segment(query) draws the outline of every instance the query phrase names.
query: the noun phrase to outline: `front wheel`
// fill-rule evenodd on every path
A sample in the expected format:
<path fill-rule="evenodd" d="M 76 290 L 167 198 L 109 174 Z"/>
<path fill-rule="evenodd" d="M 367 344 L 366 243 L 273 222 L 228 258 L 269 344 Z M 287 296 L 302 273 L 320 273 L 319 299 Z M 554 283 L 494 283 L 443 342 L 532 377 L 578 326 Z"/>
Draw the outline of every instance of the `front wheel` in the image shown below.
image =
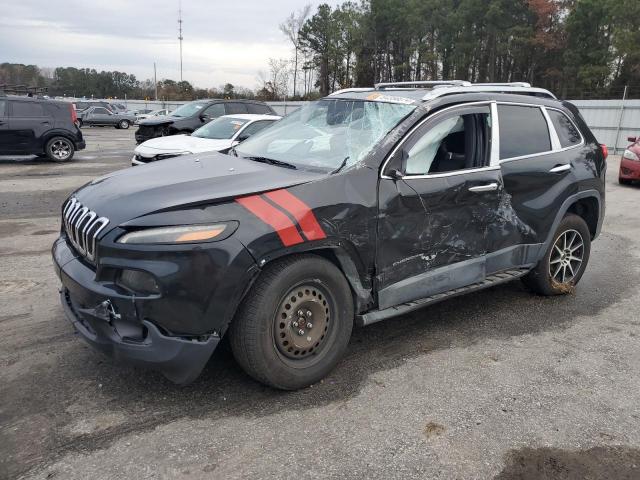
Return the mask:
<path fill-rule="evenodd" d="M 590 254 L 591 234 L 585 221 L 577 215 L 569 214 L 563 218 L 545 255 L 538 265 L 523 278 L 523 282 L 534 291 L 542 295 L 550 296 L 570 293 L 580 280 L 586 268 Z"/>
<path fill-rule="evenodd" d="M 118 128 L 123 129 L 127 129 L 130 127 L 130 123 L 126 120 L 123 120 L 118 123 Z"/>
<path fill-rule="evenodd" d="M 73 142 L 66 138 L 62 137 L 55 137 L 47 142 L 45 149 L 45 153 L 50 160 L 56 162 L 65 162 L 72 159 L 75 150 Z"/>
<path fill-rule="evenodd" d="M 235 358 L 247 373 L 260 382 L 279 389 L 293 390 L 305 387 L 321 380 L 332 370 L 346 351 L 353 325 L 353 302 L 349 285 L 340 270 L 329 261 L 314 255 L 301 255 L 287 258 L 268 266 L 262 273 L 246 297 L 231 325 L 229 334 Z"/>

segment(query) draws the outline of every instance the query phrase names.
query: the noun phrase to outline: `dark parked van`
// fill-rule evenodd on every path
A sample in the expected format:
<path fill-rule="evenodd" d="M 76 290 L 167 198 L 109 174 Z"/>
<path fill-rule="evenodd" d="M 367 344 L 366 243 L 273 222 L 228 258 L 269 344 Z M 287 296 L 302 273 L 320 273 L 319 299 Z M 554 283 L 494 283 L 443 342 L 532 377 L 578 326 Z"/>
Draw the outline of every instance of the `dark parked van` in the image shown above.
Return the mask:
<path fill-rule="evenodd" d="M 199 100 L 188 103 L 178 108 L 169 115 L 144 119 L 138 122 L 139 127 L 135 134 L 136 142 L 141 143 L 152 138 L 169 135 L 191 133 L 210 121 L 223 115 L 236 114 L 276 114 L 272 108 L 263 102 L 250 100 L 233 100 L 212 99 L 208 100 Z"/>
<path fill-rule="evenodd" d="M 71 103 L 30 97 L 16 96 L 5 96 L 0 93 L 0 155 L 36 155 L 48 158 L 53 161 L 62 162 L 71 160 L 75 152 L 85 148 L 85 143 L 81 131 L 76 125 L 77 119 L 75 109 Z"/>
<path fill-rule="evenodd" d="M 61 300 L 67 316 L 84 339 L 101 351 L 158 370 L 178 384 L 196 379 L 223 336 L 228 335 L 237 362 L 254 378 L 276 388 L 297 389 L 319 381 L 331 371 L 347 349 L 353 325 L 364 326 L 470 292 L 518 279 L 539 295 L 563 295 L 576 287 L 587 267 L 591 242 L 598 236 L 604 216 L 606 155 L 574 106 L 527 84 L 480 84 L 454 81 L 380 85 L 369 89 L 348 89 L 308 104 L 234 148 L 235 156 L 216 153 L 187 155 L 104 176 L 74 192 L 62 207 L 63 232 L 52 248 L 56 270 L 62 282 Z"/>

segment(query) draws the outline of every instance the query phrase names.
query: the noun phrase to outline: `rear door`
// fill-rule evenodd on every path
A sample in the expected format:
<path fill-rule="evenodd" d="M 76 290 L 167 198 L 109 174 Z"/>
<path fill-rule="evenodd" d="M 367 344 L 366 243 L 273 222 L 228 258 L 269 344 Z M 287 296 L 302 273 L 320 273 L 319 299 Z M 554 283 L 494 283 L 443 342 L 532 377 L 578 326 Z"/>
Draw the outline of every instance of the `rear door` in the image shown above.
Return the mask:
<path fill-rule="evenodd" d="M 571 119 L 559 109 L 535 105 L 498 103 L 500 138 L 500 163 L 505 189 L 509 200 L 507 213 L 511 219 L 506 225 L 504 242 L 508 244 L 537 245 L 544 243 L 550 233 L 556 215 L 565 199 L 577 192 L 576 167 L 583 164 L 588 155 L 582 135 Z"/>
<path fill-rule="evenodd" d="M 28 153 L 40 151 L 44 147 L 43 142 L 44 135 L 53 125 L 52 119 L 40 103 L 33 101 L 12 99 L 8 101 L 9 110 L 9 142 L 11 142 L 12 150 L 17 153 Z"/>
<path fill-rule="evenodd" d="M 497 137 L 493 127 L 494 120 L 491 105 L 487 103 L 449 108 L 432 116 L 416 129 L 397 147 L 384 167 L 379 185 L 379 209 L 377 257 L 378 283 L 378 302 L 381 309 L 418 299 L 484 280 L 486 274 L 485 255 L 494 240 L 496 215 L 500 208 L 503 190 L 496 153 L 492 153 L 492 145 Z M 402 168 L 404 162 L 406 166 L 403 178 L 394 178 L 393 170 Z"/>

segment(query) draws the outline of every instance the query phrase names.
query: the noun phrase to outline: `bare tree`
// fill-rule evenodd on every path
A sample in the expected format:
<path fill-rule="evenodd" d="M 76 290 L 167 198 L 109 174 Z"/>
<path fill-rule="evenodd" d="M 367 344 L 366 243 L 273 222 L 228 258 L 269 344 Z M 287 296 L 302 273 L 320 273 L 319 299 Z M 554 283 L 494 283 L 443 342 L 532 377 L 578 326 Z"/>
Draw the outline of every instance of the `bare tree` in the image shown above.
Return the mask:
<path fill-rule="evenodd" d="M 298 67 L 298 54 L 300 49 L 299 32 L 309 16 L 311 11 L 311 5 L 307 4 L 303 8 L 296 12 L 292 12 L 287 18 L 279 27 L 282 33 L 287 36 L 293 45 L 295 50 L 294 57 L 293 80 L 293 95 L 296 96 L 296 90 Z"/>

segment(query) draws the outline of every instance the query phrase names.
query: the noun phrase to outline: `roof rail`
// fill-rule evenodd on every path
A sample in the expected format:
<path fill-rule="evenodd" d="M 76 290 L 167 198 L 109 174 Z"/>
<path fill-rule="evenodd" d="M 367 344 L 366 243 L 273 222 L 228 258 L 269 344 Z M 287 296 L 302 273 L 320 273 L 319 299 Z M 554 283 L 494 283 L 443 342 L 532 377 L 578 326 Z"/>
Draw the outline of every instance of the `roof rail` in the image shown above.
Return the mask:
<path fill-rule="evenodd" d="M 328 95 L 332 96 L 340 94 L 355 92 L 363 92 L 370 91 L 374 90 L 370 87 L 357 87 L 353 88 L 347 88 L 338 90 Z"/>
<path fill-rule="evenodd" d="M 439 88 L 431 90 L 423 96 L 423 100 L 430 100 L 447 95 L 463 93 L 484 93 L 488 92 L 499 93 L 506 93 L 539 96 L 554 99 L 558 98 L 549 91 L 545 89 L 526 86 L 506 84 L 472 84 L 468 86 L 454 86 L 446 88 Z"/>
<path fill-rule="evenodd" d="M 531 88 L 531 84 L 527 82 L 490 82 L 488 83 L 474 83 L 471 85 L 478 86 L 476 85 L 485 86 L 507 86 L 518 87 Z"/>
<path fill-rule="evenodd" d="M 381 83 L 375 84 L 374 88 L 377 90 L 396 87 L 398 88 L 421 87 L 428 87 L 451 86 L 468 86 L 472 85 L 469 81 L 455 80 L 446 80 L 444 81 L 413 81 L 391 82 Z"/>

